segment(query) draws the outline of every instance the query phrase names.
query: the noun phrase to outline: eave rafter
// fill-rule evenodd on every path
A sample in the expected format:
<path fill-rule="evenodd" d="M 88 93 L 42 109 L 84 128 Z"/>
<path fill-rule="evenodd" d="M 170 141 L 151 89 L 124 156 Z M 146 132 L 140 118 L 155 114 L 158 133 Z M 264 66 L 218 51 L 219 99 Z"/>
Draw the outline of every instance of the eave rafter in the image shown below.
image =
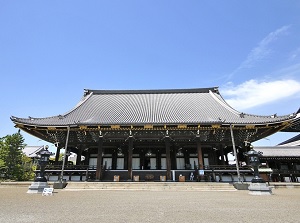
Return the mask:
<path fill-rule="evenodd" d="M 93 125 L 79 125 L 70 126 L 70 136 L 69 141 L 70 145 L 76 146 L 78 144 L 90 144 L 97 145 L 98 138 L 102 133 L 105 140 L 116 141 L 125 141 L 131 131 L 136 140 L 162 140 L 168 130 L 169 135 L 173 140 L 184 141 L 194 141 L 197 134 L 200 134 L 200 138 L 202 142 L 212 143 L 216 143 L 220 142 L 225 143 L 231 143 L 230 125 L 222 124 L 178 124 L 168 125 L 164 124 L 158 125 L 146 124 L 148 125 Z M 268 136 L 285 128 L 290 123 L 284 122 L 286 123 L 280 123 L 260 125 L 232 125 L 236 143 L 247 141 L 253 142 Z M 30 134 L 49 142 L 54 143 L 58 142 L 64 145 L 66 138 L 67 130 L 67 126 L 39 126 L 17 125 L 17 127 L 25 131 Z"/>

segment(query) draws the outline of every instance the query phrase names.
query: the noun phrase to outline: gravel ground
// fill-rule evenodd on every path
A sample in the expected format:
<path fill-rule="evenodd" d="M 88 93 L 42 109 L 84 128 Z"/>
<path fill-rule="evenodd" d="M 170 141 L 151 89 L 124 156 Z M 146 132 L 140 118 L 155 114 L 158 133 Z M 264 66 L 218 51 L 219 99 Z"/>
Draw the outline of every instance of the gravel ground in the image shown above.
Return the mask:
<path fill-rule="evenodd" d="M 78 191 L 56 190 L 53 196 L 43 196 L 40 194 L 26 194 L 27 188 L 21 187 L 17 188 L 13 187 L 7 188 L 0 188 L 0 222 L 6 223 L 15 222 L 108 222 L 112 223 L 133 222 L 170 222 L 174 223 L 195 222 L 264 222 L 300 222 L 300 189 L 273 189 L 274 195 L 268 196 L 261 196 L 249 195 L 247 191 L 223 192 L 217 191 L 213 192 L 153 191 L 118 191 L 84 190 Z"/>

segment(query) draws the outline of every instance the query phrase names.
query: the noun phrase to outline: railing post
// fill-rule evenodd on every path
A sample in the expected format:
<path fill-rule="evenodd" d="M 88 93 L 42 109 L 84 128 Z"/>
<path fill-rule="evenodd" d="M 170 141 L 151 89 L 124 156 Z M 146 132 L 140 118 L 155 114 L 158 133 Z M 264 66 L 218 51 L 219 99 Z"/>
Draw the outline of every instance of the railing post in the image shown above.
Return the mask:
<path fill-rule="evenodd" d="M 69 137 L 70 130 L 70 126 L 67 126 L 67 133 L 65 147 L 65 157 L 67 153 L 67 152 Z M 61 184 L 63 181 L 63 177 L 65 165 L 66 160 L 64 156 L 61 172 L 60 180 Z"/>
<path fill-rule="evenodd" d="M 230 124 L 230 131 L 231 135 L 232 143 L 234 154 L 236 161 L 236 167 L 238 178 L 238 182 L 240 182 L 240 175 L 239 166 L 237 153 L 234 140 L 233 132 L 232 128 L 232 124 Z"/>

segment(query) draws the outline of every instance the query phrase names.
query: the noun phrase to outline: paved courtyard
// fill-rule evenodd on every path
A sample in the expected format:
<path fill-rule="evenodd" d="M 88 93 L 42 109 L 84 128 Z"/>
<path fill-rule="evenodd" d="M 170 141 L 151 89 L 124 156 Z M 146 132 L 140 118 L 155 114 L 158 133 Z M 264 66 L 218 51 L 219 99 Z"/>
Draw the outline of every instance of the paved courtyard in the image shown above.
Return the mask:
<path fill-rule="evenodd" d="M 15 222 L 108 222 L 112 223 L 131 222 L 182 222 L 206 222 L 273 222 L 300 222 L 300 189 L 273 189 L 274 195 L 270 196 L 258 196 L 248 195 L 247 191 L 224 192 L 218 191 L 212 192 L 176 191 L 112 191 L 90 190 L 73 191 L 63 190 L 56 190 L 53 196 L 43 196 L 40 194 L 26 194 L 27 187 L 9 187 L 7 188 L 0 188 L 0 222 L 6 223 Z"/>

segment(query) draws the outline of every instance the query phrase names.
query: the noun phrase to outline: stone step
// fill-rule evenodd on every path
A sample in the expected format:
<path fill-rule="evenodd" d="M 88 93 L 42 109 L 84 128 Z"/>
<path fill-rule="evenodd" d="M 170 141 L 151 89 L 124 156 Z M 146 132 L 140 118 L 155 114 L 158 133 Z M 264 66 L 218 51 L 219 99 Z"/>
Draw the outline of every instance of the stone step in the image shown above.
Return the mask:
<path fill-rule="evenodd" d="M 32 183 L 34 181 L 3 181 L 1 182 L 0 183 L 0 188 L 7 187 L 29 187 Z M 48 185 L 52 187 L 53 186 L 53 182 L 49 182 L 48 180 Z"/>
<path fill-rule="evenodd" d="M 64 189 L 69 190 L 97 189 L 100 190 L 151 190 L 164 191 L 168 190 L 177 191 L 236 191 L 232 184 L 226 183 L 204 183 L 200 182 L 194 183 L 196 182 L 190 183 L 177 183 L 172 182 L 168 183 L 164 182 L 165 183 L 148 182 L 150 183 L 134 182 L 78 182 L 68 182 L 68 186 Z"/>

